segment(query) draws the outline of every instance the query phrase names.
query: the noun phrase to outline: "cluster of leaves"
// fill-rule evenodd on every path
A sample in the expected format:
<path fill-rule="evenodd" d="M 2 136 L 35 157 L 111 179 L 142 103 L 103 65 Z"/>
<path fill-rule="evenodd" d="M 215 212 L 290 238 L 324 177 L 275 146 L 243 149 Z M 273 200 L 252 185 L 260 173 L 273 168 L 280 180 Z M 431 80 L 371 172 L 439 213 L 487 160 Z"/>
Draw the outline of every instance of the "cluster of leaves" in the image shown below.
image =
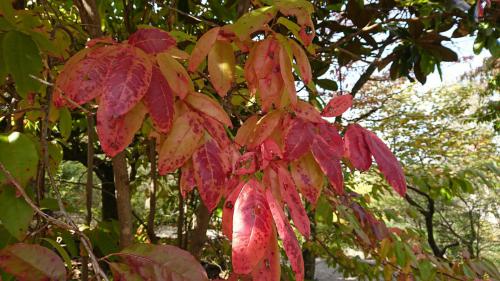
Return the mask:
<path fill-rule="evenodd" d="M 278 237 L 297 280 L 304 279 L 304 265 L 298 232 L 307 240 L 311 237 L 310 221 L 302 197 L 313 207 L 323 208 L 327 200 L 330 216 L 333 208 L 339 218 L 349 222 L 355 242 L 363 245 L 384 267 L 387 279 L 395 272 L 400 278 L 409 278 L 410 274 L 422 280 L 431 280 L 437 276 L 447 279 L 449 275 L 469 276 L 496 275 L 489 265 L 469 263 L 469 273 L 462 267 L 450 268 L 417 248 L 411 249 L 404 241 L 414 237 L 389 228 L 364 206 L 356 202 L 357 194 L 344 189 L 344 177 L 354 176 L 345 169 L 366 171 L 372 166 L 372 156 L 385 178 L 401 196 L 405 196 L 406 182 L 401 166 L 385 144 L 372 132 L 356 124 L 344 126 L 327 122 L 321 117 L 340 117 L 352 104 L 352 95 L 339 95 L 318 111 L 315 83 L 322 88 L 333 90 L 337 88 L 335 81 L 317 78 L 327 71 L 331 60 L 321 61 L 325 54 L 317 44 L 329 50 L 327 56 L 334 54 L 342 66 L 349 66 L 361 56 L 368 56 L 367 43 L 380 53 L 374 35 L 392 22 L 384 16 L 388 2 L 364 6 L 355 1 L 347 1 L 347 14 L 354 26 L 347 28 L 328 15 L 323 21 L 310 17 L 315 7 L 307 1 L 277 0 L 254 3 L 259 8 L 244 15 L 232 24 L 213 28 L 204 33 L 191 51 L 180 44 L 189 54 L 177 48 L 178 33 L 143 27 L 133 33 L 123 42 L 107 37 L 92 39 L 66 62 L 55 83 L 52 101 L 60 109 L 50 108 L 50 124 L 59 121 L 59 128 L 53 128 L 63 143 L 70 135 L 71 116 L 66 106 L 76 112 L 97 112 L 97 131 L 102 149 L 110 158 L 125 150 L 139 133 L 156 142 L 158 157 L 158 172 L 163 176 L 179 169 L 181 194 L 185 197 L 196 187 L 209 213 L 222 206 L 222 230 L 232 244 L 232 279 L 279 280 L 282 272 Z M 69 41 L 63 28 L 49 31 L 50 22 L 38 19 L 37 11 L 15 11 L 6 0 L 0 5 L 0 78 L 12 78 L 22 104 L 13 106 L 22 110 L 51 100 L 50 95 L 39 95 L 50 83 L 41 84 L 38 77 L 51 77 L 52 62 L 66 58 Z M 408 21 L 410 33 L 400 26 L 391 26 L 391 38 L 399 38 L 402 43 L 393 53 L 376 64 L 381 69 L 390 63 L 392 77 L 410 76 L 410 69 L 421 82 L 442 61 L 456 60 L 456 55 L 440 43 L 447 39 L 431 28 L 443 29 L 451 23 L 431 17 L 433 9 L 422 9 L 422 18 Z M 139 244 L 102 258 L 109 264 L 116 280 L 208 280 L 205 271 L 190 254 L 175 247 Z M 63 260 L 43 247 L 19 243 L 0 249 L 0 268 L 22 280 L 65 280 Z M 27 187 L 48 152 L 31 135 L 16 133 L 0 137 L 0 161 L 22 187 Z M 34 212 L 12 187 L 12 181 L 0 173 L 0 204 L 13 207 L 0 210 L 0 219 L 7 232 L 17 240 L 24 240 Z M 243 118 L 231 110 L 228 95 L 247 87 L 248 108 L 256 101 L 249 117 Z M 326 28 L 343 32 L 347 37 L 331 47 L 314 35 Z M 49 167 L 54 169 L 58 167 L 60 146 L 49 144 Z M 298 76 L 312 94 L 309 102 L 299 99 L 297 91 Z M 47 239 L 46 244 L 55 249 L 70 269 L 71 260 L 57 242 Z M 234 13 L 220 13 L 225 8 L 209 0 L 218 18 L 235 18 Z M 326 11 L 340 11 L 342 5 L 330 4 L 324 9 L 317 9 L 317 18 Z M 489 50 L 495 50 L 494 40 L 484 39 Z M 126 7 L 111 5 L 114 12 L 126 12 Z M 213 91 L 202 83 L 205 79 L 210 81 Z M 113 29 L 115 23 L 104 20 Z M 33 121 L 47 117 L 37 115 Z"/>

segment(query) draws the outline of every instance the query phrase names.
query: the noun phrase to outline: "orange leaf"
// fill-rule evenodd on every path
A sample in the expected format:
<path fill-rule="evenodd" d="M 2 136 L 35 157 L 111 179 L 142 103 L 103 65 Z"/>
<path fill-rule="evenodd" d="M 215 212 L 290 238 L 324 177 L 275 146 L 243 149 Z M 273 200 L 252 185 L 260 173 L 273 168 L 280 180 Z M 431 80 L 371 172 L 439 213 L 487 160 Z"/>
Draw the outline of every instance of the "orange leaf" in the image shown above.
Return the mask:
<path fill-rule="evenodd" d="M 337 96 L 330 100 L 323 110 L 322 114 L 321 115 L 325 117 L 334 117 L 339 116 L 342 114 L 352 106 L 352 103 L 353 99 L 352 95 L 346 94 L 348 95 L 345 95 Z"/>
<path fill-rule="evenodd" d="M 320 167 L 318 165 L 314 159 L 313 155 L 309 152 L 299 159 L 298 159 L 290 163 L 291 173 L 292 177 L 297 187 L 303 195 L 311 204 L 316 205 L 318 199 L 321 193 L 323 185 L 323 179 L 324 177 Z"/>
<path fill-rule="evenodd" d="M 192 155 L 198 147 L 199 142 L 203 134 L 202 119 L 201 121 L 199 115 L 193 112 L 187 112 L 179 117 L 175 120 L 169 133 L 163 144 L 161 146 L 159 153 L 158 165 L 160 174 L 163 175 L 173 171 L 183 165 Z"/>
<path fill-rule="evenodd" d="M 198 40 L 191 54 L 189 62 L 188 69 L 190 72 L 194 72 L 206 57 L 216 41 L 219 33 L 220 27 L 216 27 L 211 29 L 202 35 Z"/>
<path fill-rule="evenodd" d="M 186 95 L 190 92 L 194 91 L 194 87 L 192 82 L 187 72 L 183 66 L 169 54 L 165 53 L 159 53 L 156 58 L 161 71 L 167 80 L 169 85 L 177 96 L 184 100 Z"/>
<path fill-rule="evenodd" d="M 282 112 L 278 110 L 275 110 L 268 113 L 257 122 L 255 128 L 254 134 L 251 137 L 249 144 L 249 148 L 253 148 L 258 146 L 262 143 L 272 134 L 275 129 L 279 124 L 282 116 Z"/>
<path fill-rule="evenodd" d="M 219 103 L 215 101 L 206 95 L 196 92 L 190 92 L 185 99 L 186 103 L 193 107 L 194 109 L 207 115 L 215 119 L 228 127 L 232 127 L 232 123 L 227 114 Z"/>
<path fill-rule="evenodd" d="M 215 89 L 220 96 L 223 97 L 226 95 L 229 90 L 234 79 L 235 71 L 235 59 L 232 46 L 229 42 L 220 41 L 216 41 L 213 47 L 210 51 L 208 55 L 208 69 L 210 76 L 210 80 Z"/>
<path fill-rule="evenodd" d="M 234 140 L 238 145 L 243 146 L 249 143 L 255 129 L 258 120 L 258 116 L 256 115 L 252 115 L 254 116 L 249 117 L 241 126 L 238 130 L 238 131 Z"/>
<path fill-rule="evenodd" d="M 312 79 L 312 72 L 308 57 L 306 53 L 303 49 L 297 42 L 292 39 L 287 40 L 290 44 L 297 65 L 300 72 L 300 76 L 302 77 L 303 82 L 307 85 Z"/>

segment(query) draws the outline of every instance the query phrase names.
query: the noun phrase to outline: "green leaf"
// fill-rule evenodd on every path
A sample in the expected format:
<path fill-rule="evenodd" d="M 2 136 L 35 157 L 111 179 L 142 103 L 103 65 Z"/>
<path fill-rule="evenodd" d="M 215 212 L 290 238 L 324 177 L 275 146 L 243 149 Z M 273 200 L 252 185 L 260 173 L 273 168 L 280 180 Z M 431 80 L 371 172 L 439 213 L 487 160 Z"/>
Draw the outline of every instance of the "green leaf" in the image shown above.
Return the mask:
<path fill-rule="evenodd" d="M 324 196 L 320 196 L 316 207 L 315 216 L 316 220 L 318 223 L 322 223 L 328 226 L 331 226 L 333 221 L 333 213 L 332 208 L 327 200 Z"/>
<path fill-rule="evenodd" d="M 338 90 L 338 86 L 336 82 L 332 80 L 328 79 L 318 79 L 316 82 L 317 85 L 326 90 L 336 91 Z"/>
<path fill-rule="evenodd" d="M 4 135 L 0 134 L 0 161 L 18 182 L 24 187 L 32 179 L 36 176 L 36 173 L 38 158 L 36 147 L 29 137 L 18 132 L 14 132 L 9 135 Z M 0 172 L 0 190 L 7 182 L 4 174 Z"/>
<path fill-rule="evenodd" d="M 62 108 L 60 109 L 59 124 L 59 131 L 64 141 L 66 141 L 69 137 L 71 133 L 72 127 L 72 119 L 71 114 L 67 108 Z"/>
<path fill-rule="evenodd" d="M 64 265 L 59 256 L 58 256 L 47 248 L 37 245 L 19 243 L 10 246 L 0 251 L 0 268 L 16 277 L 20 280 L 29 281 L 35 281 L 54 280 L 52 281 L 66 280 L 66 273 Z"/>
<path fill-rule="evenodd" d="M 404 267 L 406 264 L 407 257 L 406 256 L 406 251 L 403 243 L 399 241 L 395 241 L 394 245 L 395 247 L 395 253 L 397 264 L 402 267 Z"/>
<path fill-rule="evenodd" d="M 3 54 L 7 70 L 11 74 L 15 81 L 16 89 L 24 99 L 28 93 L 38 91 L 41 85 L 42 84 L 31 77 L 29 75 L 39 76 L 43 68 L 42 59 L 40 55 L 39 50 L 35 42 L 28 36 L 18 31 L 12 30 L 5 35 L 2 42 Z"/>
<path fill-rule="evenodd" d="M 70 270 L 72 269 L 72 265 L 71 260 L 68 254 L 60 244 L 53 240 L 48 238 L 43 238 L 41 239 L 49 243 L 61 256 L 66 264 L 67 269 Z"/>
<path fill-rule="evenodd" d="M 0 206 L 2 206 L 0 209 L 0 220 L 4 226 L 9 232 L 12 236 L 21 241 L 25 236 L 33 216 L 33 211 L 29 205 L 25 202 L 23 198 L 17 198 L 15 190 L 13 187 L 5 187 L 0 187 Z"/>
<path fill-rule="evenodd" d="M 231 26 L 231 28 L 241 40 L 245 40 L 254 32 L 262 28 L 264 24 L 268 23 L 272 18 L 276 15 L 277 11 L 276 7 L 272 6 L 267 6 L 252 11 L 244 15 L 236 21 L 236 23 Z"/>
<path fill-rule="evenodd" d="M 3 84 L 7 74 L 7 70 L 3 54 L 3 38 L 4 38 L 3 34 L 0 34 L 0 84 Z"/>

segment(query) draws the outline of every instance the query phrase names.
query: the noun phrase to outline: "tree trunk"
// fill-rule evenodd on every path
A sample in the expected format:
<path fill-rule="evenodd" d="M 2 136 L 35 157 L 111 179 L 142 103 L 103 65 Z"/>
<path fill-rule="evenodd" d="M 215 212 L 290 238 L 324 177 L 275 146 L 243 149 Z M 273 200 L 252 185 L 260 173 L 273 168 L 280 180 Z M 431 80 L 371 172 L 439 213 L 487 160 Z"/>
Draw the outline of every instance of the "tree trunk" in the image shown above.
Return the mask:
<path fill-rule="evenodd" d="M 78 9 L 83 26 L 83 27 L 90 35 L 93 38 L 102 36 L 100 18 L 95 0 L 76 0 L 74 2 Z"/>
<path fill-rule="evenodd" d="M 124 150 L 118 154 L 112 159 L 113 165 L 113 169 L 115 180 L 115 185 L 117 193 L 117 198 L 118 216 L 120 228 L 120 246 L 122 249 L 132 244 L 133 240 L 133 236 L 132 229 L 133 231 L 132 220 L 132 210 L 130 198 L 130 194 L 129 177 L 127 169 L 127 164 Z"/>
<path fill-rule="evenodd" d="M 315 252 L 307 248 L 303 248 L 303 253 L 302 251 L 304 262 L 304 266 L 305 274 L 304 276 L 306 280 L 314 280 L 315 272 L 315 259 L 316 257 Z M 310 240 L 313 241 L 315 240 L 316 232 L 315 214 L 315 210 L 311 210 L 309 211 L 308 212 L 308 216 L 311 222 L 311 236 Z"/>
<path fill-rule="evenodd" d="M 196 225 L 192 232 L 190 233 L 189 250 L 194 257 L 199 257 L 202 249 L 207 239 L 206 233 L 208 228 L 211 215 L 206 207 L 200 199 L 200 203 L 196 211 Z"/>

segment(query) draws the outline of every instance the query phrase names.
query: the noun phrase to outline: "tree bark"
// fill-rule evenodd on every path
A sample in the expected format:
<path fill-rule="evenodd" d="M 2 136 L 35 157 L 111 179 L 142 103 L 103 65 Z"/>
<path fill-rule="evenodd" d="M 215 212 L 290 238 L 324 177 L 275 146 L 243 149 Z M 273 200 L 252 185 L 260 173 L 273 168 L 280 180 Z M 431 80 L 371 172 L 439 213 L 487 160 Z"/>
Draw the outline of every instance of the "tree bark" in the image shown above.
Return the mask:
<path fill-rule="evenodd" d="M 207 239 L 206 233 L 208 228 L 211 215 L 206 207 L 200 199 L 200 203 L 196 211 L 196 225 L 190 235 L 189 250 L 193 256 L 198 257 L 201 253 L 201 251 Z"/>
<path fill-rule="evenodd" d="M 157 186 L 156 157 L 156 153 L 155 146 L 156 148 L 156 143 L 155 139 L 150 139 L 148 145 L 148 150 L 151 170 L 152 188 L 150 196 L 149 206 L 149 210 L 147 224 L 147 233 L 149 238 L 152 243 L 156 243 L 158 239 L 155 233 L 154 226 L 154 222 L 156 210 L 156 200 Z"/>
<path fill-rule="evenodd" d="M 101 21 L 100 16 L 98 12 L 97 5 L 95 0 L 76 0 L 74 2 L 77 7 L 79 11 L 80 17 L 84 28 L 89 34 L 93 38 L 102 36 L 101 25 Z"/>
<path fill-rule="evenodd" d="M 130 194 L 129 177 L 127 169 L 127 163 L 124 150 L 118 154 L 112 159 L 113 164 L 113 168 L 117 198 L 118 216 L 120 228 L 120 246 L 122 249 L 132 244 L 133 242 L 133 236 L 132 229 L 133 231 L 132 218 L 132 208 L 130 198 Z"/>

